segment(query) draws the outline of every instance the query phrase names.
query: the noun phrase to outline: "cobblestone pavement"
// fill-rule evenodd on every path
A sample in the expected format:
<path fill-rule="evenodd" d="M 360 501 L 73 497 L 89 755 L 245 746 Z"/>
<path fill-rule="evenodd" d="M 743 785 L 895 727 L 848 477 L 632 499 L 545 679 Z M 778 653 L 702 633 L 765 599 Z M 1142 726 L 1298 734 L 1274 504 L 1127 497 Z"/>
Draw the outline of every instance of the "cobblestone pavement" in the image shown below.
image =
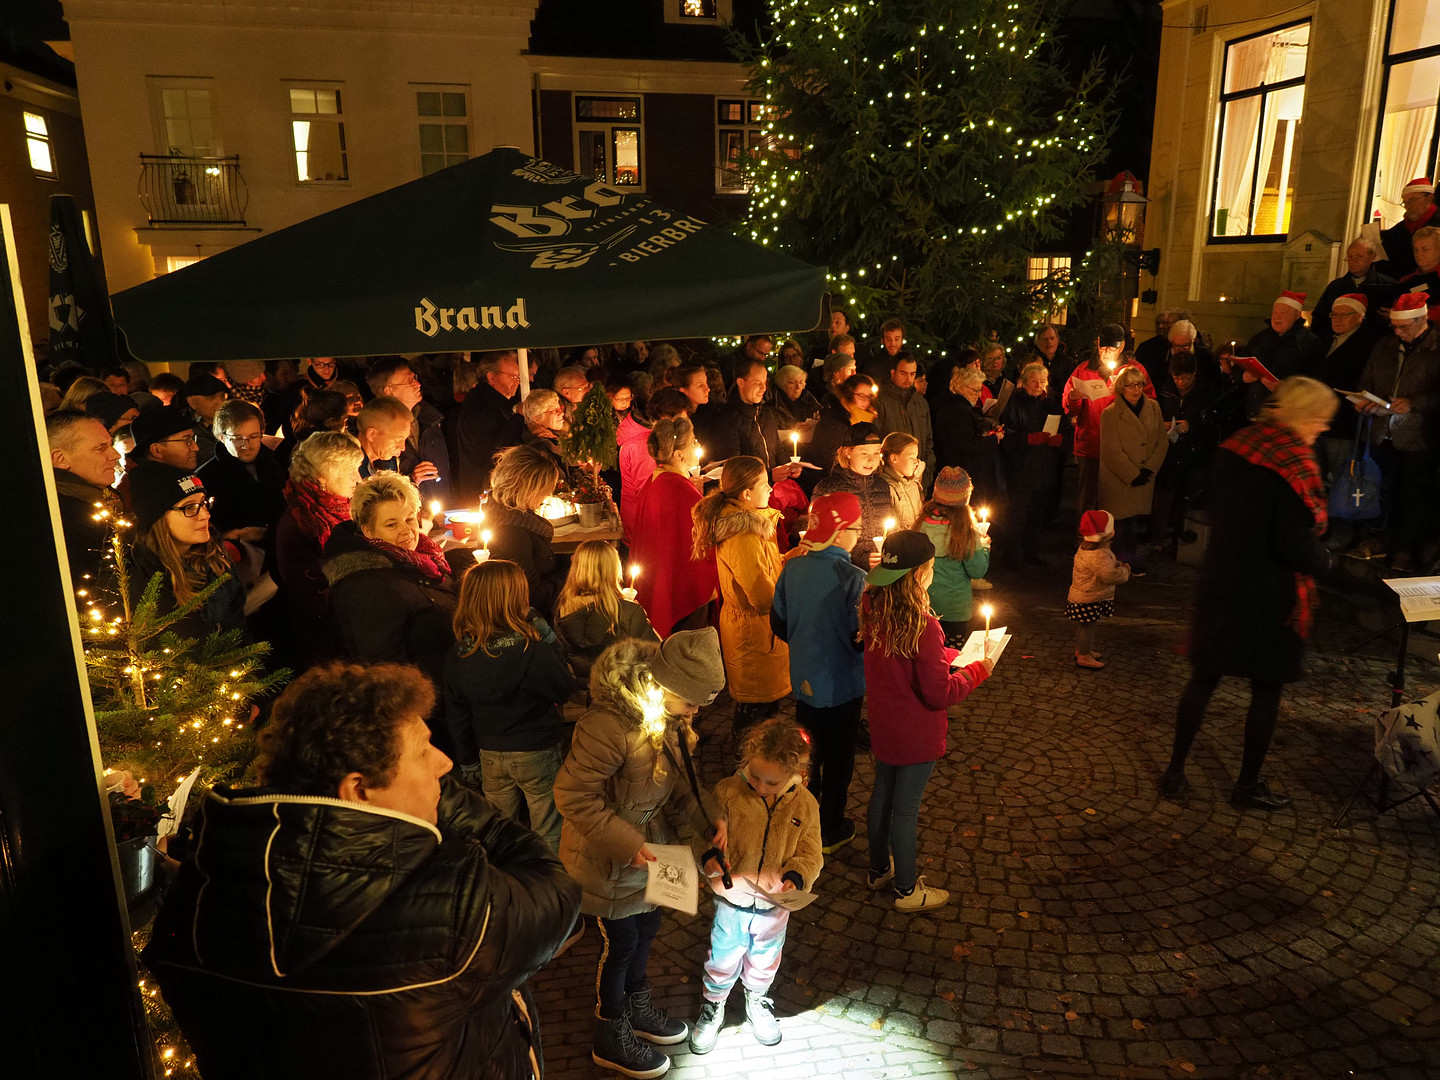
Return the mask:
<path fill-rule="evenodd" d="M 1192 798 L 1185 809 L 1157 799 L 1156 780 L 1169 754 L 1175 703 L 1189 669 L 1182 652 L 1193 571 L 1169 562 L 1117 592 L 1117 616 L 1098 631 L 1107 668 L 1090 673 L 1073 665 L 1072 628 L 1062 617 L 1070 556 L 1057 537 L 1051 567 L 1021 578 L 998 575 L 990 598 L 1015 635 L 994 677 L 952 713 L 948 754 L 936 769 L 922 808 L 921 871 L 956 898 L 931 914 L 903 916 L 866 889 L 863 818 L 873 776 L 868 753 L 859 755 L 850 809 L 862 832 L 855 844 L 828 858 L 815 904 L 793 917 L 780 975 L 772 991 L 785 1040 L 769 1051 L 752 1040 L 737 990 L 718 1047 L 707 1057 L 675 1052 L 670 1077 L 836 1078 L 1085 1076 L 1434 1080 L 1440 1076 L 1440 822 L 1420 800 L 1380 816 L 1362 801 L 1338 830 L 1330 822 L 1371 761 L 1371 721 L 1387 704 L 1394 635 L 1345 656 L 1342 650 L 1385 624 L 1379 609 L 1327 594 L 1307 679 L 1289 688 L 1265 775 L 1296 804 L 1277 814 L 1235 811 L 1226 800 L 1238 763 L 1248 686 L 1224 680 L 1191 757 Z M 589 1059 L 599 937 L 592 927 L 578 945 L 536 977 L 550 1080 L 609 1076 Z M 693 1019 L 709 930 L 709 900 L 695 918 L 668 912 L 650 963 L 656 1003 Z M 712 782 L 728 770 L 730 707 L 725 697 L 702 718 L 704 772 Z M 1434 642 L 1419 638 L 1410 663 L 1408 701 L 1440 689 Z"/>

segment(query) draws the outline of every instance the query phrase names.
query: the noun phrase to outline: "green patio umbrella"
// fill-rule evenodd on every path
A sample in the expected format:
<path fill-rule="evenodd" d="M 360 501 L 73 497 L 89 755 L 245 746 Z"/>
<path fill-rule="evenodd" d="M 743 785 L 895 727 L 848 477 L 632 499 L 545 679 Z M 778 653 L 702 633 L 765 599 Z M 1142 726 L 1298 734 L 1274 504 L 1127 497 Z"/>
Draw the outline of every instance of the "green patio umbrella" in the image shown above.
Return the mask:
<path fill-rule="evenodd" d="M 114 315 L 135 357 L 151 362 L 206 361 L 571 346 L 616 341 L 698 337 L 814 327 L 821 320 L 826 271 L 734 236 L 689 214 L 658 206 L 643 194 L 570 172 L 512 148 L 501 149 L 281 230 L 113 296 Z"/>

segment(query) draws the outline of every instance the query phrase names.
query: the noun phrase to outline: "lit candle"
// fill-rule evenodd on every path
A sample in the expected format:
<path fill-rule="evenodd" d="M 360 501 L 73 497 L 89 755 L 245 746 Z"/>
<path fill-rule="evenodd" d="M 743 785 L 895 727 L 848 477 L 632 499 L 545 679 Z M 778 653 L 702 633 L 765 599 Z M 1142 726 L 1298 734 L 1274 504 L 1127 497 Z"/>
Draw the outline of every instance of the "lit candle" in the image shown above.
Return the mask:
<path fill-rule="evenodd" d="M 1105 362 L 1108 368 L 1112 373 L 1116 370 L 1117 366 L 1117 360 L 1111 359 Z"/>
<path fill-rule="evenodd" d="M 988 537 L 989 523 L 989 508 L 985 507 L 978 510 L 979 521 L 976 525 L 976 531 L 983 537 Z"/>
<path fill-rule="evenodd" d="M 990 510 L 987 506 L 979 509 L 978 513 L 981 521 L 984 522 L 988 522 Z"/>
<path fill-rule="evenodd" d="M 629 568 L 630 582 L 630 586 L 633 590 L 635 584 L 635 580 L 640 572 L 640 568 L 638 564 L 630 564 Z"/>
<path fill-rule="evenodd" d="M 982 605 L 981 612 L 985 619 L 986 651 L 988 654 L 989 637 L 991 620 L 993 613 L 993 606 L 989 604 Z"/>
<path fill-rule="evenodd" d="M 488 545 L 492 535 L 489 530 L 481 531 L 482 549 L 473 552 L 474 558 L 478 563 L 482 563 L 488 560 L 490 556 Z"/>
<path fill-rule="evenodd" d="M 442 512 L 442 503 L 438 500 L 432 500 L 429 506 L 430 512 L 432 518 L 438 518 Z"/>
<path fill-rule="evenodd" d="M 896 525 L 896 519 L 892 517 L 885 519 L 883 526 L 883 534 L 888 537 L 888 533 L 894 529 Z"/>
<path fill-rule="evenodd" d="M 634 586 L 636 578 L 640 571 L 640 567 L 636 564 L 631 564 L 629 568 L 630 582 L 629 586 L 621 589 L 622 597 L 626 600 L 633 602 L 637 599 L 638 593 Z"/>
<path fill-rule="evenodd" d="M 796 464 L 800 463 L 800 458 L 798 454 L 798 432 L 792 432 L 790 438 L 792 442 L 792 451 L 791 462 Z"/>

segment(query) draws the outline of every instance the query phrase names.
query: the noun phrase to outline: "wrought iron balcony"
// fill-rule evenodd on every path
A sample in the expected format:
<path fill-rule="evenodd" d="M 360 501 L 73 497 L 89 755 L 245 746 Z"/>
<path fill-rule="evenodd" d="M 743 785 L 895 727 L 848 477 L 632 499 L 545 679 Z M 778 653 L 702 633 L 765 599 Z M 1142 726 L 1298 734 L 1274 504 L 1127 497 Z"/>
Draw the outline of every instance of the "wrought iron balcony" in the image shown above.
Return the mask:
<path fill-rule="evenodd" d="M 238 156 L 218 157 L 193 157 L 143 154 L 138 193 L 151 225 L 218 226 L 243 226 L 245 209 L 248 203 L 248 188 L 240 171 Z"/>

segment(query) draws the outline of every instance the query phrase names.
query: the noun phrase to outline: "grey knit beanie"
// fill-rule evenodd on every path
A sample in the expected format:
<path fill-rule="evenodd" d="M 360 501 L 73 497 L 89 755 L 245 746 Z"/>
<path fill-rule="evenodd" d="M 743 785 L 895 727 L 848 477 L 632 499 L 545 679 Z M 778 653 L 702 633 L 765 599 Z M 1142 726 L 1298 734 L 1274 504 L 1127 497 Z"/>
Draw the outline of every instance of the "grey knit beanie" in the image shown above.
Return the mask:
<path fill-rule="evenodd" d="M 709 705 L 726 684 L 718 632 L 713 626 L 697 630 L 678 631 L 670 635 L 662 644 L 651 665 L 652 676 L 663 689 L 694 705 Z"/>

